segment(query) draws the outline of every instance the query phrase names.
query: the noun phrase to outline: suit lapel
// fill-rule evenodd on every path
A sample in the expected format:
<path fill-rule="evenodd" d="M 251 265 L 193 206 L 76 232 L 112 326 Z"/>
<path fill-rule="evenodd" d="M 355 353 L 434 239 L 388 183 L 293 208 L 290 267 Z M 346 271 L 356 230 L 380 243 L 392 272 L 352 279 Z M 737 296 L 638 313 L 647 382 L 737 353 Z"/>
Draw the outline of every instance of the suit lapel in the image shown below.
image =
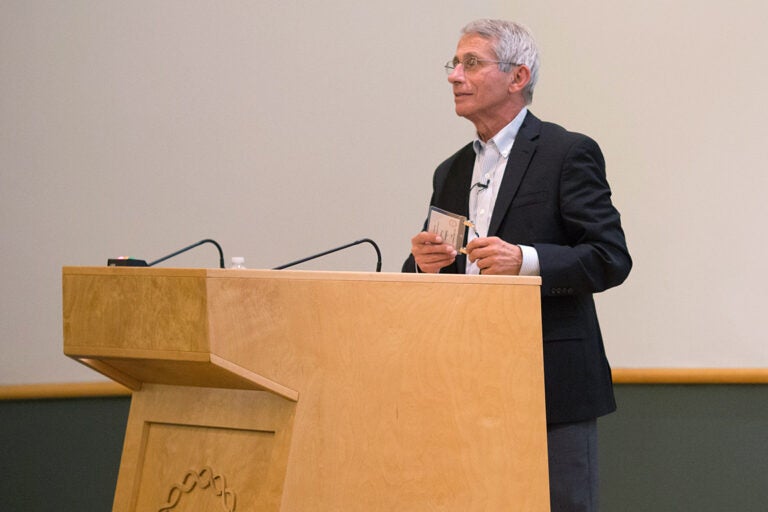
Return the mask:
<path fill-rule="evenodd" d="M 445 183 L 445 187 L 441 196 L 444 200 L 438 201 L 440 207 L 466 217 L 469 215 L 469 196 L 467 192 L 471 185 L 475 156 L 475 152 L 470 143 L 460 153 L 452 164 L 449 172 L 450 176 Z M 459 253 L 453 265 L 446 267 L 441 272 L 464 274 L 466 266 L 466 255 Z"/>
<path fill-rule="evenodd" d="M 494 208 L 488 233 L 488 237 L 496 235 L 516 194 L 520 184 L 527 170 L 538 143 L 538 139 L 541 123 L 539 119 L 529 112 L 526 117 L 517 135 L 509 156 L 508 161 Z"/>
<path fill-rule="evenodd" d="M 445 183 L 444 188 L 437 203 L 439 207 L 461 215 L 468 216 L 469 206 L 469 196 L 468 191 L 471 185 L 475 156 L 474 151 L 471 144 L 462 149 L 460 153 L 452 164 L 449 172 L 449 176 Z"/>

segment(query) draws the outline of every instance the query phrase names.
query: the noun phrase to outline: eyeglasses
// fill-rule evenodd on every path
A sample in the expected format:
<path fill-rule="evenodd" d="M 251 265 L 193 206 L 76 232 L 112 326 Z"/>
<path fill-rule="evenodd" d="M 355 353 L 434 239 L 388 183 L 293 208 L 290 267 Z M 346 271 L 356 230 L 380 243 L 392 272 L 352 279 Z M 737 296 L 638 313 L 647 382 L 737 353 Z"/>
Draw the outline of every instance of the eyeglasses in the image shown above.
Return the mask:
<path fill-rule="evenodd" d="M 452 60 L 447 62 L 444 67 L 447 74 L 451 74 L 460 63 L 467 74 L 477 70 L 483 64 L 489 63 L 504 64 L 515 66 L 520 65 L 515 63 L 500 61 L 496 60 L 480 59 L 475 56 L 466 56 L 464 59 L 460 60 L 456 57 Z"/>

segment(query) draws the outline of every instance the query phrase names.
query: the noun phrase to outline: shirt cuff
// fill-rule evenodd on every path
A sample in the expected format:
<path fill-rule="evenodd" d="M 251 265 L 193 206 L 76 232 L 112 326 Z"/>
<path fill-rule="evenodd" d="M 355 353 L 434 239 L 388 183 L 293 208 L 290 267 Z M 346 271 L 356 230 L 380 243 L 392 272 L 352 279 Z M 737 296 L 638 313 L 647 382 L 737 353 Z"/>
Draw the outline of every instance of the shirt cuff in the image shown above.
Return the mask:
<path fill-rule="evenodd" d="M 518 245 L 522 252 L 522 262 L 519 275 L 524 276 L 540 276 L 540 267 L 538 253 L 534 247 L 523 245 Z"/>

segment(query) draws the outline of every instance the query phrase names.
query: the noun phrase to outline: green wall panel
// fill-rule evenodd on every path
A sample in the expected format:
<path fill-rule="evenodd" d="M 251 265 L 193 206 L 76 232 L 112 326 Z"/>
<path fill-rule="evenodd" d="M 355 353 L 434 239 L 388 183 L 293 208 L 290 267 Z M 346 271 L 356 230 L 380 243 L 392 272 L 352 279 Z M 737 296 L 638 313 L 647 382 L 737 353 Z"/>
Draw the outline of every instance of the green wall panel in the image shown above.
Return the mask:
<path fill-rule="evenodd" d="M 602 512 L 764 512 L 768 507 L 768 385 L 618 385 L 616 389 L 619 411 L 600 420 L 601 508 Z M 54 511 L 103 512 L 111 508 L 130 401 L 130 398 L 106 398 L 18 401 L 0 402 L 0 511 Z"/>
<path fill-rule="evenodd" d="M 102 512 L 111 510 L 130 403 L 130 398 L 106 398 L 22 401 L 0 402 L 0 511 L 9 512 L 76 512 Z"/>
<path fill-rule="evenodd" d="M 600 420 L 601 503 L 603 511 L 644 512 L 708 512 L 762 512 L 768 509 L 768 385 L 621 385 L 616 387 L 619 411 Z"/>

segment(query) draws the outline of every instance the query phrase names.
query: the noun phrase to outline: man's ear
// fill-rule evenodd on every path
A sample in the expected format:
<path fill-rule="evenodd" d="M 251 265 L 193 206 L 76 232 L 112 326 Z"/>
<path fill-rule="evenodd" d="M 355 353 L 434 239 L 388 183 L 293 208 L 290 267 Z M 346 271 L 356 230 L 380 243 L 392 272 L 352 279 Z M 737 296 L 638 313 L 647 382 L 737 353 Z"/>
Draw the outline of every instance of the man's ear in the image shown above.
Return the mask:
<path fill-rule="evenodd" d="M 531 77 L 531 73 L 529 68 L 524 65 L 519 65 L 514 68 L 511 72 L 512 76 L 509 87 L 509 92 L 517 92 L 523 90 L 527 85 L 530 81 Z"/>

